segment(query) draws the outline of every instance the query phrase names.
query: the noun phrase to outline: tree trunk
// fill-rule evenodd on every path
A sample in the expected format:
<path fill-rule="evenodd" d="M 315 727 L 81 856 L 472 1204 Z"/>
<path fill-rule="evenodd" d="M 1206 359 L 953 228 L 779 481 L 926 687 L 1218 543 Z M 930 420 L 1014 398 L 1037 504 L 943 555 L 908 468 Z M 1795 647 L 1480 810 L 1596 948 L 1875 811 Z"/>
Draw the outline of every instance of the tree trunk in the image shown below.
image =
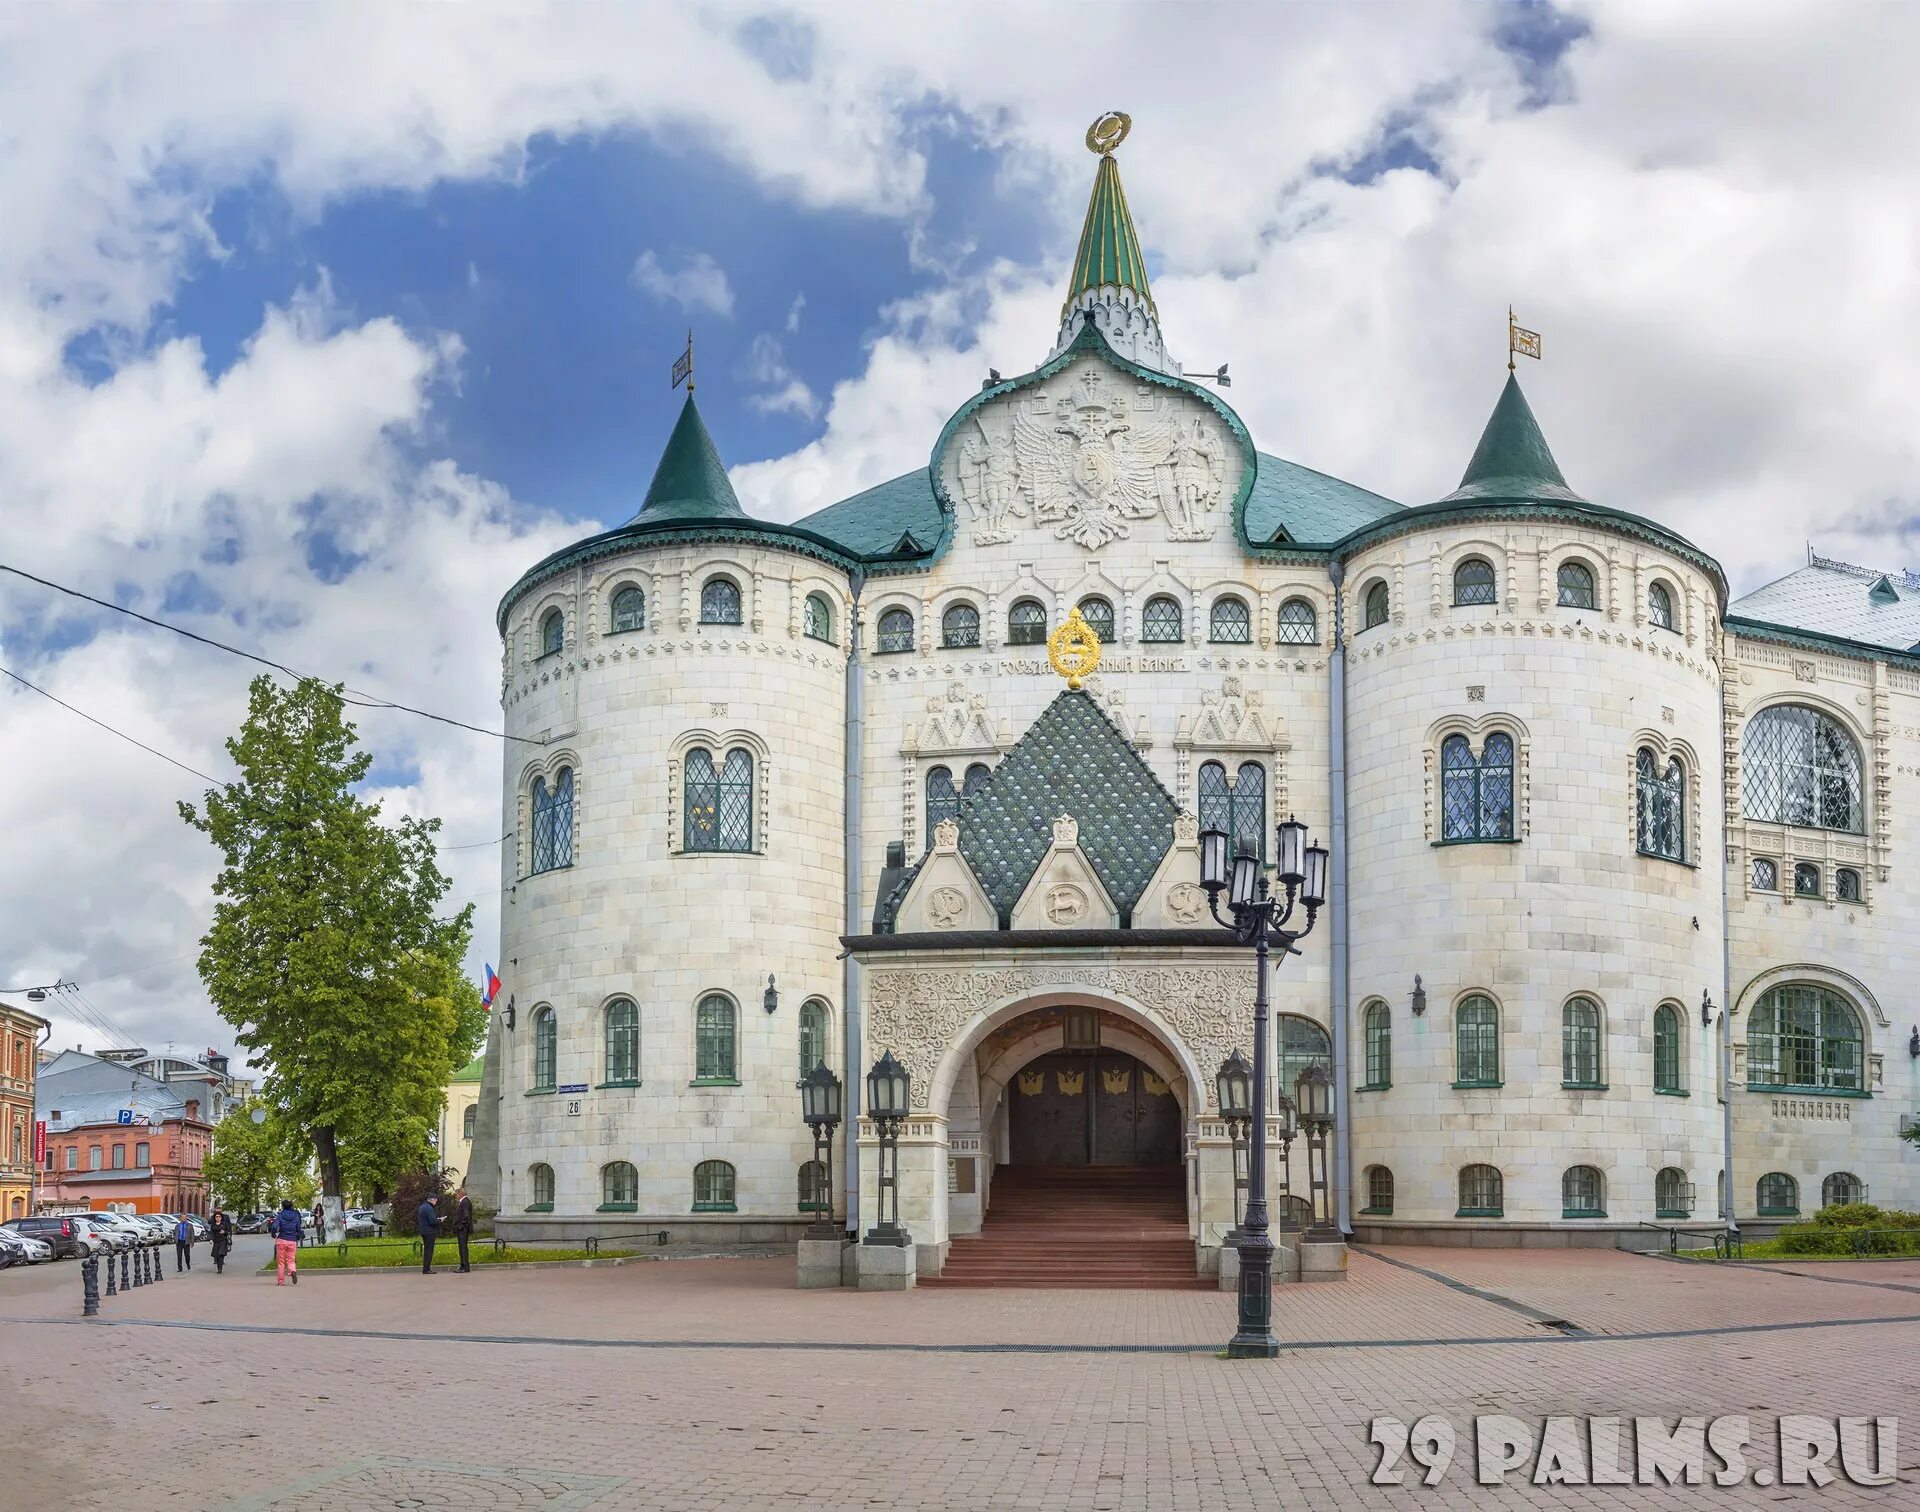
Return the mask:
<path fill-rule="evenodd" d="M 323 1126 L 312 1130 L 323 1195 L 339 1199 L 342 1195 L 339 1156 L 333 1126 Z"/>

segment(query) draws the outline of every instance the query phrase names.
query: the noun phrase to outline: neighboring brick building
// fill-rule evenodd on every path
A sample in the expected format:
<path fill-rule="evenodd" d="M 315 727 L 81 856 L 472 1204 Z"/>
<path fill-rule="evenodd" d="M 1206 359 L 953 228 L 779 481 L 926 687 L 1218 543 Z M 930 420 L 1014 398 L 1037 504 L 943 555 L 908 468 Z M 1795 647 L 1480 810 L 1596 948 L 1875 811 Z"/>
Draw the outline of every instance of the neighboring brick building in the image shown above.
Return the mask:
<path fill-rule="evenodd" d="M 36 1107 L 48 1126 L 46 1149 L 39 1176 L 38 1210 L 115 1209 L 138 1212 L 207 1212 L 210 1190 L 203 1173 L 213 1127 L 195 1086 L 180 1088 L 76 1050 L 62 1053 L 41 1070 Z"/>
<path fill-rule="evenodd" d="M 36 1041 L 48 1027 L 47 1021 L 9 1004 L 0 1003 L 0 1220 L 28 1215 L 32 1202 L 33 1131 L 37 1061 Z"/>

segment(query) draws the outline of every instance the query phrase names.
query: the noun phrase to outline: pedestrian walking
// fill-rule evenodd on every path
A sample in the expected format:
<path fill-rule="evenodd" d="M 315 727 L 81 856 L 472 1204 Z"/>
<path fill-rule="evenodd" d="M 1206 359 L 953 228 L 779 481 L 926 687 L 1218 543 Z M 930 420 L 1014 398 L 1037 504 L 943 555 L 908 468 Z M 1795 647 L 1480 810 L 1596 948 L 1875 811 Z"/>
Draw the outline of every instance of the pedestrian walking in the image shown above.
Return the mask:
<path fill-rule="evenodd" d="M 191 1253 L 194 1240 L 194 1231 L 191 1223 L 187 1217 L 183 1215 L 178 1220 L 175 1231 L 176 1251 L 176 1272 L 181 1273 L 191 1268 Z"/>
<path fill-rule="evenodd" d="M 464 1186 L 456 1190 L 456 1205 L 452 1221 L 452 1228 L 458 1247 L 460 1273 L 470 1273 L 469 1245 L 473 1227 L 473 1208 Z"/>
<path fill-rule="evenodd" d="M 324 1243 L 326 1234 L 325 1210 L 322 1203 L 316 1199 L 312 1212 L 315 1235 L 314 1241 L 316 1245 Z"/>
<path fill-rule="evenodd" d="M 223 1274 L 225 1260 L 231 1249 L 234 1230 L 231 1218 L 217 1202 L 209 1221 L 211 1251 L 217 1274 Z"/>
<path fill-rule="evenodd" d="M 423 1197 L 416 1214 L 417 1225 L 423 1249 L 422 1274 L 432 1274 L 435 1248 L 441 1227 L 441 1218 L 435 1201 L 431 1194 Z"/>
<path fill-rule="evenodd" d="M 277 1277 L 276 1285 L 285 1286 L 290 1278 L 297 1285 L 297 1252 L 302 1230 L 302 1220 L 291 1199 L 286 1198 L 273 1219 L 270 1230 L 274 1237 Z"/>

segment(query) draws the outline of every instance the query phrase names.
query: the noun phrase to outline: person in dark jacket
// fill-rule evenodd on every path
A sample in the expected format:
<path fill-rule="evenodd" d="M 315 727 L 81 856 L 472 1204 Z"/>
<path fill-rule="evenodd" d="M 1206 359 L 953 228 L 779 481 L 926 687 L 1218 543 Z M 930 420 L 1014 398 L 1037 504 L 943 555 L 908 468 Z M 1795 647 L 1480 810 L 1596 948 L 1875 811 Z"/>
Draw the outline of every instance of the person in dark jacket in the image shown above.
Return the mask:
<path fill-rule="evenodd" d="M 231 1248 L 233 1236 L 233 1226 L 231 1218 L 217 1203 L 209 1220 L 209 1228 L 212 1256 L 218 1275 L 223 1273 L 225 1260 Z"/>
<path fill-rule="evenodd" d="M 423 1253 L 422 1274 L 432 1274 L 435 1248 L 441 1227 L 441 1218 L 434 1198 L 430 1195 L 423 1198 L 417 1210 L 416 1220 Z"/>
<path fill-rule="evenodd" d="M 286 1286 L 289 1276 L 297 1286 L 297 1253 L 302 1230 L 302 1220 L 291 1199 L 286 1197 L 269 1228 L 274 1237 L 277 1274 L 277 1285 Z"/>
<path fill-rule="evenodd" d="M 183 1215 L 178 1220 L 175 1231 L 176 1251 L 176 1272 L 179 1273 L 191 1268 L 191 1253 L 195 1235 L 191 1222 Z"/>
<path fill-rule="evenodd" d="M 456 1239 L 459 1253 L 459 1273 L 470 1273 L 469 1245 L 473 1227 L 473 1208 L 464 1186 L 455 1190 L 456 1204 L 451 1223 L 452 1231 Z"/>
<path fill-rule="evenodd" d="M 321 1202 L 316 1200 L 312 1213 L 314 1232 L 314 1244 L 319 1245 L 325 1243 L 326 1233 L 325 1208 Z"/>

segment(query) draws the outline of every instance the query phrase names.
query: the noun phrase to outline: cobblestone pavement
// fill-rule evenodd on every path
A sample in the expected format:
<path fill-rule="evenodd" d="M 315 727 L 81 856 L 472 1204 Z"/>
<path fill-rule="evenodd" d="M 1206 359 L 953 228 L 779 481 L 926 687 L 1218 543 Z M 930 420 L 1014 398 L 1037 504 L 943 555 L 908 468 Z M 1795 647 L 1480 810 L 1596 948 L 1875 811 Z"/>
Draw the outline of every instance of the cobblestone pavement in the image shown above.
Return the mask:
<path fill-rule="evenodd" d="M 1233 1327 L 1232 1299 L 1217 1294 L 949 1291 L 887 1295 L 794 1292 L 789 1261 L 684 1261 L 452 1275 L 317 1273 L 285 1290 L 244 1263 L 221 1278 L 203 1271 L 103 1301 L 101 1319 L 80 1321 L 76 1265 L 0 1273 L 0 1418 L 9 1428 L 0 1507 L 155 1506 L 285 1512 L 426 1507 L 581 1509 L 821 1507 L 1028 1508 L 1670 1507 L 1920 1508 L 1920 1262 L 1794 1267 L 1711 1267 L 1612 1253 L 1397 1248 L 1355 1255 L 1347 1284 L 1284 1287 L 1275 1307 L 1280 1360 L 1226 1363 L 1214 1355 Z M 1504 1412 L 1539 1434 L 1548 1415 L 1635 1417 L 1742 1414 L 1752 1421 L 1748 1469 L 1774 1467 L 1777 1414 L 1902 1418 L 1897 1485 L 1600 1486 L 1532 1484 L 1532 1453 L 1498 1487 L 1475 1484 L 1473 1418 Z M 1369 1421 L 1376 1416 L 1445 1418 L 1459 1445 L 1437 1485 L 1374 1486 Z"/>

